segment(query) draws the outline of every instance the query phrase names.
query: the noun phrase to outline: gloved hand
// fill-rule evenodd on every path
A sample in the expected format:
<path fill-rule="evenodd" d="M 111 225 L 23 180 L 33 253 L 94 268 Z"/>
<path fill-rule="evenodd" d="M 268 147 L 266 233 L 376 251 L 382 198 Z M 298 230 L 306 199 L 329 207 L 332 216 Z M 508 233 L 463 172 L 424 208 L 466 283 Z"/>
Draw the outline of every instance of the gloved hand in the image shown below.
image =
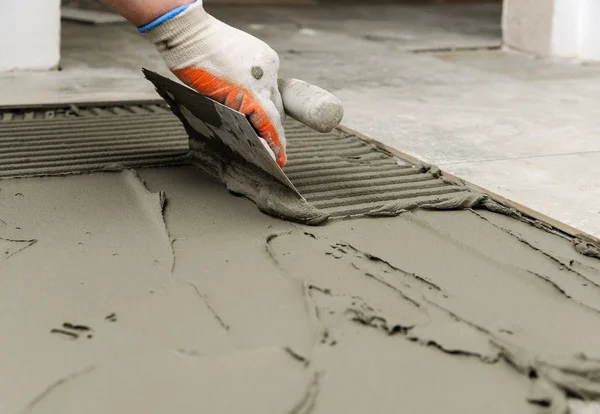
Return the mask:
<path fill-rule="evenodd" d="M 278 86 L 279 58 L 276 52 L 260 40 L 246 33 L 227 25 L 206 13 L 202 6 L 202 0 L 197 0 L 195 3 L 175 9 L 145 26 L 139 27 L 138 31 L 145 34 L 154 44 L 171 70 L 180 80 L 200 93 L 246 115 L 260 137 L 264 139 L 272 151 L 279 166 L 283 167 L 286 162 L 286 143 L 283 126 L 285 114 Z"/>

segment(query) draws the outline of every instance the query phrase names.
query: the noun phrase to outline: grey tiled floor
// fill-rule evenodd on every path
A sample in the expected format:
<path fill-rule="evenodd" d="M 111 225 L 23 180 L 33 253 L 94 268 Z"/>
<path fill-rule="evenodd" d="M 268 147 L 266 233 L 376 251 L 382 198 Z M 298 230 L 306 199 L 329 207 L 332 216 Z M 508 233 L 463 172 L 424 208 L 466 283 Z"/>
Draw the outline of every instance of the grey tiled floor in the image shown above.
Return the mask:
<path fill-rule="evenodd" d="M 445 170 L 600 238 L 600 148 L 598 119 L 600 114 L 600 65 L 542 61 L 496 48 L 500 45 L 500 7 L 496 4 L 459 6 L 369 6 L 334 8 L 263 8 L 212 8 L 216 16 L 267 41 L 279 52 L 282 65 L 281 74 L 305 79 L 334 91 L 344 102 L 346 109 L 344 124 L 413 156 L 441 166 Z M 96 100 L 141 99 L 157 97 L 151 86 L 138 70 L 143 66 L 165 73 L 166 68 L 151 46 L 128 25 L 88 26 L 69 22 L 63 25 L 63 71 L 50 73 L 0 73 L 0 105 Z"/>

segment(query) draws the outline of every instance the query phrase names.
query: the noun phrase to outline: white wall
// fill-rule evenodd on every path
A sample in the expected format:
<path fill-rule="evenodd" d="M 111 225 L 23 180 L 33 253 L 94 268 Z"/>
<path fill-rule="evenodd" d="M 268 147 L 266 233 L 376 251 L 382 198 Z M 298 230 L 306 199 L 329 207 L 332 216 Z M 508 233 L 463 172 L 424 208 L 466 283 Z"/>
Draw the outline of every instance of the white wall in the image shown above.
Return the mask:
<path fill-rule="evenodd" d="M 0 71 L 21 70 L 47 70 L 57 68 L 60 58 L 60 0 L 0 0 Z"/>
<path fill-rule="evenodd" d="M 505 44 L 513 48 L 539 56 L 545 56 L 590 61 L 600 61 L 600 0 L 504 0 L 503 35 Z"/>

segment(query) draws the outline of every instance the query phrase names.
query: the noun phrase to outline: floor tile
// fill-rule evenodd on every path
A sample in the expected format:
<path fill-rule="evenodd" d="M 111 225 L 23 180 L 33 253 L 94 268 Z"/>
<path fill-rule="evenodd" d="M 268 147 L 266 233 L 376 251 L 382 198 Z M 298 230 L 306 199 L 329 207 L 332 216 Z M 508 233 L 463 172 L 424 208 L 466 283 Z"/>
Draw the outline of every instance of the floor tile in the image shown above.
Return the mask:
<path fill-rule="evenodd" d="M 443 170 L 456 175 L 475 184 L 492 191 L 576 228 L 600 238 L 600 182 L 597 178 L 600 174 L 600 153 L 579 154 L 475 163 L 452 164 L 443 166 Z"/>

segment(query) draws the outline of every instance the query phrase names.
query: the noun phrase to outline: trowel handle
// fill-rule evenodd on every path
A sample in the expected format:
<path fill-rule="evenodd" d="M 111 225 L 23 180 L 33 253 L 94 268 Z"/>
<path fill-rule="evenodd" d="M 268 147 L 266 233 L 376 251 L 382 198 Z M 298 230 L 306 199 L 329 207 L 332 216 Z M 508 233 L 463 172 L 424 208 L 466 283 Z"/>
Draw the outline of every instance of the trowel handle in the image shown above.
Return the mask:
<path fill-rule="evenodd" d="M 297 79 L 291 78 L 279 79 L 278 84 L 286 114 L 298 121 L 316 130 L 323 133 L 329 132 L 339 125 L 343 117 L 343 106 L 339 98 L 327 91 L 319 87 Z"/>

